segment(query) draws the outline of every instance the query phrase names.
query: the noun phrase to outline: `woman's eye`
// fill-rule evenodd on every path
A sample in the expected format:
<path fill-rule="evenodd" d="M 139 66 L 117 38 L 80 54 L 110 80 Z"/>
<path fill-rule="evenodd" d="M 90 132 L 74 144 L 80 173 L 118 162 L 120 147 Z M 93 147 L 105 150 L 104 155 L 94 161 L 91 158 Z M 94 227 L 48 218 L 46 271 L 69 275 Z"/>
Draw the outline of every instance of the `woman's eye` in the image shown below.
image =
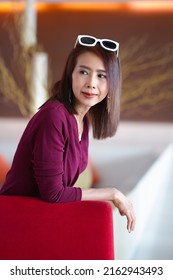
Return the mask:
<path fill-rule="evenodd" d="M 102 79 L 106 79 L 108 77 L 104 74 L 98 74 L 98 77 Z"/>
<path fill-rule="evenodd" d="M 81 70 L 80 73 L 80 74 L 87 75 L 89 73 L 85 70 Z"/>

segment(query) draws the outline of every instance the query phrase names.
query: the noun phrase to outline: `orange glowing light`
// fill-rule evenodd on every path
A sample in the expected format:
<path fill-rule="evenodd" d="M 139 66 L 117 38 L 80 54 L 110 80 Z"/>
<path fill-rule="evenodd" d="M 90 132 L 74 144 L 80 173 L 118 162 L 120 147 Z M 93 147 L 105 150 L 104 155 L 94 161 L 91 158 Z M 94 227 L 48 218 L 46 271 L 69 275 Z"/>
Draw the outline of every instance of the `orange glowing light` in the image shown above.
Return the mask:
<path fill-rule="evenodd" d="M 39 2 L 35 3 L 35 7 L 38 11 L 42 11 L 48 9 L 57 10 L 55 9 L 78 11 L 110 11 L 120 9 L 124 6 L 127 5 L 122 3 L 104 2 L 95 2 L 97 3 L 90 2 L 84 3 L 86 2 L 80 2 L 54 3 Z M 25 1 L 18 2 L 16 1 L 10 1 L 6 2 L 4 1 L 0 3 L 0 11 L 3 12 L 9 12 L 14 10 L 19 11 L 20 11 L 24 10 L 26 3 Z"/>
<path fill-rule="evenodd" d="M 112 11 L 112 12 L 116 10 L 126 10 L 136 12 L 158 12 L 156 11 L 163 12 L 172 12 L 173 10 L 173 1 L 130 1 L 125 3 L 119 2 L 108 2 L 104 1 L 106 2 L 64 2 L 52 3 L 40 2 L 35 3 L 35 7 L 38 11 L 55 10 L 60 10 L 83 11 Z M 19 12 L 24 10 L 26 3 L 26 1 L 3 1 L 1 2 L 0 3 L 0 12 L 6 12 L 19 11 Z"/>
<path fill-rule="evenodd" d="M 173 9 L 173 2 L 171 1 L 132 1 L 128 3 L 129 9 L 134 10 L 132 11 L 137 11 L 156 12 L 162 12 L 167 11 L 165 12 L 171 11 L 172 13 Z"/>
<path fill-rule="evenodd" d="M 16 11 L 20 12 L 24 11 L 26 5 L 26 1 L 16 2 L 18 1 L 10 1 L 6 2 L 2 1 L 1 3 L 0 1 L 0 12 L 9 12 Z M 49 5 L 49 4 L 38 2 L 40 3 L 35 3 L 34 6 L 36 10 L 37 8 L 37 11 L 41 11 L 46 10 Z"/>
<path fill-rule="evenodd" d="M 20 3 L 10 1 L 8 2 L 1 2 L 0 5 L 0 11 L 3 12 L 8 12 L 16 10 L 19 11 L 23 11 L 25 4 L 24 2 L 20 2 Z"/>
<path fill-rule="evenodd" d="M 59 4 L 59 7 L 66 10 L 71 10 L 76 11 L 74 10 L 87 11 L 112 11 L 120 9 L 123 9 L 121 8 L 127 5 L 124 3 L 105 2 L 94 2 L 96 3 L 90 2 L 66 2 Z"/>

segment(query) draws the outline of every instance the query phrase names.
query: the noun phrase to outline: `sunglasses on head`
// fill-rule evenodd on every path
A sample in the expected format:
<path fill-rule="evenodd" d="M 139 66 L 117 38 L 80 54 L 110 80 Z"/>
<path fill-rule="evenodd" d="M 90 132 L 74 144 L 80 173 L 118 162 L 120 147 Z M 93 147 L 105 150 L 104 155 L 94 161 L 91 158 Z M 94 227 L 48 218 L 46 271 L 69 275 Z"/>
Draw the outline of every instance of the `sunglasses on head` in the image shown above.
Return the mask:
<path fill-rule="evenodd" d="M 84 35 L 78 35 L 74 48 L 75 48 L 78 43 L 81 45 L 86 46 L 94 46 L 99 42 L 102 47 L 107 50 L 110 51 L 116 52 L 118 58 L 119 48 L 119 43 L 115 41 L 107 39 L 98 39 L 92 36 Z"/>

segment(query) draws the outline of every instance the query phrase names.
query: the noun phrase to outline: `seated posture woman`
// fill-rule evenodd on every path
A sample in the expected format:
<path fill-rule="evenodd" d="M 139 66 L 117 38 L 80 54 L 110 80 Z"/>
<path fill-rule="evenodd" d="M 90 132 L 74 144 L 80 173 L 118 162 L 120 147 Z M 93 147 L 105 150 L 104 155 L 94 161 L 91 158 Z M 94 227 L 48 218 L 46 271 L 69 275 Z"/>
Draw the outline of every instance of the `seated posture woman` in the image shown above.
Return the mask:
<path fill-rule="evenodd" d="M 93 188 L 87 189 L 75 185 L 79 175 L 86 168 L 88 160 L 88 136 L 90 126 L 93 132 L 93 137 L 97 139 L 103 139 L 113 136 L 116 132 L 119 120 L 120 110 L 120 68 L 118 56 L 119 48 L 118 42 L 106 39 L 98 39 L 94 37 L 85 35 L 80 35 L 77 39 L 74 47 L 69 54 L 61 80 L 56 82 L 52 90 L 52 96 L 41 107 L 35 115 L 30 120 L 19 142 L 12 164 L 0 193 L 2 195 L 36 196 L 45 201 L 53 203 L 58 203 L 85 200 L 105 200 L 112 201 L 119 211 L 121 215 L 125 215 L 127 219 L 127 228 L 130 233 L 134 229 L 135 223 L 135 216 L 132 204 L 118 189 L 107 186 L 104 188 Z"/>

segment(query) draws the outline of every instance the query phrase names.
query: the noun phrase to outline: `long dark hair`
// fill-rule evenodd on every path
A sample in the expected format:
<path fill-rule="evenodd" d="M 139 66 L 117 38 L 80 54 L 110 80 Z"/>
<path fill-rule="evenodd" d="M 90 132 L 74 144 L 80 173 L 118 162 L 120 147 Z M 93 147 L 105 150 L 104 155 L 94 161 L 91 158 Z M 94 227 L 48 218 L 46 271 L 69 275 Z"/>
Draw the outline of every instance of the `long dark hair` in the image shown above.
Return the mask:
<path fill-rule="evenodd" d="M 107 73 L 108 85 L 109 89 L 108 94 L 102 101 L 91 107 L 87 115 L 92 126 L 93 132 L 93 137 L 97 139 L 102 139 L 113 136 L 116 132 L 118 126 L 120 114 L 120 102 L 121 82 L 120 67 L 119 60 L 114 52 L 108 51 L 103 48 L 98 44 L 94 47 L 90 47 L 82 46 L 79 43 L 69 54 L 61 80 L 55 83 L 52 89 L 52 95 L 48 101 L 53 101 L 58 100 L 62 102 L 67 109 L 71 114 L 76 114 L 75 107 L 75 99 L 72 88 L 72 74 L 75 67 L 77 63 L 77 59 L 80 54 L 87 52 L 91 52 L 101 58 L 104 64 Z"/>

